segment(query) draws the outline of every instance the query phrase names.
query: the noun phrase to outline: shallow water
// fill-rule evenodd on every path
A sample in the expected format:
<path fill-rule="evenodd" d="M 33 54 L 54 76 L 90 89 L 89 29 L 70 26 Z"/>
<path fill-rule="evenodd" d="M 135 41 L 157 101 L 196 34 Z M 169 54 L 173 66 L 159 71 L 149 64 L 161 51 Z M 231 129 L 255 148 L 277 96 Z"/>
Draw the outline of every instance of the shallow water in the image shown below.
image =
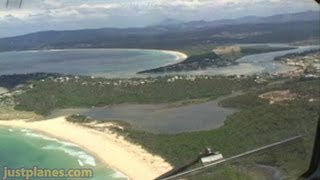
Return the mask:
<path fill-rule="evenodd" d="M 92 180 L 111 179 L 109 180 L 118 179 L 126 179 L 124 175 L 109 168 L 100 162 L 87 152 L 83 150 L 78 146 L 74 144 L 56 139 L 27 129 L 10 128 L 0 127 L 0 159 L 1 167 L 6 166 L 10 168 L 19 168 L 23 167 L 28 168 L 32 168 L 37 165 L 40 168 L 58 169 L 65 168 L 63 169 L 88 168 L 93 169 L 94 176 L 93 176 Z M 0 171 L 0 178 L 4 177 L 2 168 Z"/>
<path fill-rule="evenodd" d="M 224 67 L 216 68 L 209 68 L 205 70 L 202 70 L 177 73 L 184 75 L 227 75 L 225 76 L 232 75 L 250 75 L 258 73 L 281 73 L 289 71 L 294 69 L 297 67 L 294 67 L 274 61 L 274 57 L 282 56 L 291 53 L 299 53 L 310 50 L 318 49 L 320 48 L 319 44 L 314 46 L 301 46 L 296 49 L 281 51 L 264 53 L 245 56 L 237 60 L 238 64 L 236 65 Z M 273 47 L 288 47 L 288 45 L 282 44 L 245 44 L 245 46 L 266 45 Z M 172 74 L 177 74 L 176 72 Z"/>
<path fill-rule="evenodd" d="M 265 53 L 252 55 L 246 56 L 239 59 L 237 61 L 240 65 L 247 64 L 251 64 L 256 67 L 261 67 L 260 72 L 267 72 L 272 73 L 283 72 L 291 68 L 287 65 L 279 62 L 274 61 L 275 56 L 276 57 L 281 56 L 291 53 L 300 53 L 306 51 L 320 48 L 320 46 L 302 46 L 297 49 L 295 49 L 282 51 Z M 252 70 L 254 71 L 252 72 L 258 72 L 256 71 Z"/>

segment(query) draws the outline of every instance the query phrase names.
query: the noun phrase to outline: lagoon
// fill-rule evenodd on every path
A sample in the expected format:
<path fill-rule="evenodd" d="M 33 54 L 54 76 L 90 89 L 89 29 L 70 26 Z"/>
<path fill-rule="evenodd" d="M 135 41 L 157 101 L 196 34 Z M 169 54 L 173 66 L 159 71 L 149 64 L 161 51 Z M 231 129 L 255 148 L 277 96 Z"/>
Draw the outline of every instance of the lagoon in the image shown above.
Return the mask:
<path fill-rule="evenodd" d="M 27 51 L 5 52 L 0 53 L 0 75 L 19 74 L 42 72 L 49 73 L 57 73 L 77 75 L 88 75 L 106 77 L 130 77 L 136 75 L 137 72 L 147 69 L 154 68 L 184 60 L 185 56 L 181 53 L 172 51 L 150 50 L 128 49 L 65 49 L 61 50 L 49 50 Z"/>
<path fill-rule="evenodd" d="M 153 133 L 172 134 L 216 129 L 224 125 L 224 122 L 228 116 L 237 111 L 234 109 L 226 108 L 219 106 L 219 102 L 224 99 L 236 96 L 242 94 L 242 92 L 235 92 L 230 95 L 224 96 L 212 101 L 195 103 L 196 104 L 178 105 L 170 103 L 156 104 L 127 104 L 111 105 L 103 107 L 85 108 L 66 109 L 54 110 L 48 118 L 53 118 L 61 116 L 68 116 L 74 114 L 80 114 L 88 116 L 96 120 L 103 121 L 118 120 L 126 122 L 136 129 Z"/>

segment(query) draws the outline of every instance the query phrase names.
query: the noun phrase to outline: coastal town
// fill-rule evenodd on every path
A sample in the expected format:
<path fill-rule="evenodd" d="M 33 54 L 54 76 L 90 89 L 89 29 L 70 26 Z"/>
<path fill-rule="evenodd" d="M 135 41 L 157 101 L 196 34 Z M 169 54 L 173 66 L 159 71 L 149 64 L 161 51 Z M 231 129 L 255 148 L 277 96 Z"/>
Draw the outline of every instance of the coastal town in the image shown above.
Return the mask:
<path fill-rule="evenodd" d="M 281 57 L 277 57 L 275 60 L 288 65 L 291 66 L 298 67 L 295 71 L 288 72 L 288 76 L 293 76 L 316 77 L 320 77 L 320 51 L 319 49 L 317 50 L 309 51 L 301 53 L 292 53 Z"/>
<path fill-rule="evenodd" d="M 102 88 L 107 87 L 111 88 L 124 87 L 135 87 L 151 86 L 159 82 L 166 83 L 173 83 L 181 81 L 181 82 L 186 81 L 195 82 L 203 80 L 217 79 L 219 76 L 203 75 L 171 75 L 160 77 L 136 78 L 121 78 L 107 79 L 99 77 L 91 76 L 68 75 L 56 74 L 46 74 L 43 79 L 40 77 L 37 81 L 44 83 L 49 82 L 61 84 L 75 83 L 82 86 Z M 251 78 L 258 84 L 264 84 L 280 78 L 320 78 L 320 51 L 318 50 L 306 51 L 308 52 L 288 54 L 280 57 L 276 57 L 274 63 L 282 63 L 294 67 L 294 68 L 282 73 L 269 73 L 265 72 L 253 75 L 248 74 L 246 75 L 230 75 L 226 78 L 240 81 L 244 79 Z M 14 97 L 18 96 L 29 89 L 33 89 L 35 85 L 31 80 L 20 84 L 16 84 L 15 87 L 10 89 L 9 92 L 4 86 L 0 94 L 0 102 L 1 106 L 14 106 L 15 104 Z M 5 85 L 6 80 L 0 83 Z M 223 76 L 219 77 L 223 79 Z"/>

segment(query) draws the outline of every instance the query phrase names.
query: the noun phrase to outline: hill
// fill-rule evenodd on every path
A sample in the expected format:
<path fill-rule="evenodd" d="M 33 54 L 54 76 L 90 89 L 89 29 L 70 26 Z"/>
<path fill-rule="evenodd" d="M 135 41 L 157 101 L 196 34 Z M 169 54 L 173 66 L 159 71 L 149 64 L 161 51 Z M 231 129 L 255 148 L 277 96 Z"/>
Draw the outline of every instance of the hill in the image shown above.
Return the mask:
<path fill-rule="evenodd" d="M 61 49 L 68 48 L 137 48 L 170 49 L 183 49 L 195 46 L 235 43 L 285 43 L 320 38 L 320 29 L 319 12 L 311 12 L 278 15 L 267 17 L 247 17 L 231 20 L 224 20 L 208 22 L 202 21 L 183 23 L 173 20 L 168 20 L 169 22 L 160 24 L 160 25 L 141 28 L 128 28 L 124 29 L 114 28 L 89 29 L 81 30 L 59 31 L 52 31 L 38 32 L 14 37 L 0 38 L 0 51 L 26 50 L 37 49 L 52 49 L 57 48 Z"/>

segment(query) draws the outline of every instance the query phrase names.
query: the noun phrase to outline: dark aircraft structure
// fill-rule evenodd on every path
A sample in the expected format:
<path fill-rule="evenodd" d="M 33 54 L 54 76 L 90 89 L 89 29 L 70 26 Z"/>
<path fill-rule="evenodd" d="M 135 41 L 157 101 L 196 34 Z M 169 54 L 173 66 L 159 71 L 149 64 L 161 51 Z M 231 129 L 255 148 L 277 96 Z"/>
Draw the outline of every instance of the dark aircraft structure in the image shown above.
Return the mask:
<path fill-rule="evenodd" d="M 267 145 L 262 147 L 245 152 L 231 157 L 219 159 L 207 164 L 204 164 L 200 167 L 185 171 L 187 169 L 195 164 L 201 160 L 201 158 L 206 158 L 204 157 L 209 156 L 213 153 L 208 153 L 208 151 L 206 151 L 193 160 L 189 161 L 187 164 L 177 167 L 170 171 L 156 178 L 156 180 L 169 180 L 180 179 L 188 176 L 189 175 L 196 174 L 200 174 L 210 168 L 213 168 L 219 165 L 221 165 L 235 160 L 244 157 L 263 151 L 279 146 L 282 146 L 289 143 L 293 143 L 299 140 L 301 140 L 302 136 L 298 135 L 284 140 Z"/>
<path fill-rule="evenodd" d="M 169 180 L 180 179 L 188 176 L 194 174 L 200 174 L 210 168 L 214 168 L 215 167 L 232 161 L 239 158 L 254 154 L 256 153 L 287 144 L 297 142 L 295 141 L 301 140 L 302 136 L 298 135 L 284 140 L 255 149 L 224 159 L 225 158 L 215 160 L 210 163 L 204 164 L 200 167 L 189 170 L 186 170 L 202 160 L 200 158 L 204 158 L 214 154 L 211 149 L 207 150 L 194 159 L 185 164 L 175 168 L 168 172 L 155 179 L 158 180 Z M 320 179 L 320 166 L 319 168 L 320 162 L 320 114 L 319 116 L 318 123 L 315 140 L 314 145 L 313 154 L 311 159 L 309 169 L 298 179 L 305 180 L 316 180 Z"/>

